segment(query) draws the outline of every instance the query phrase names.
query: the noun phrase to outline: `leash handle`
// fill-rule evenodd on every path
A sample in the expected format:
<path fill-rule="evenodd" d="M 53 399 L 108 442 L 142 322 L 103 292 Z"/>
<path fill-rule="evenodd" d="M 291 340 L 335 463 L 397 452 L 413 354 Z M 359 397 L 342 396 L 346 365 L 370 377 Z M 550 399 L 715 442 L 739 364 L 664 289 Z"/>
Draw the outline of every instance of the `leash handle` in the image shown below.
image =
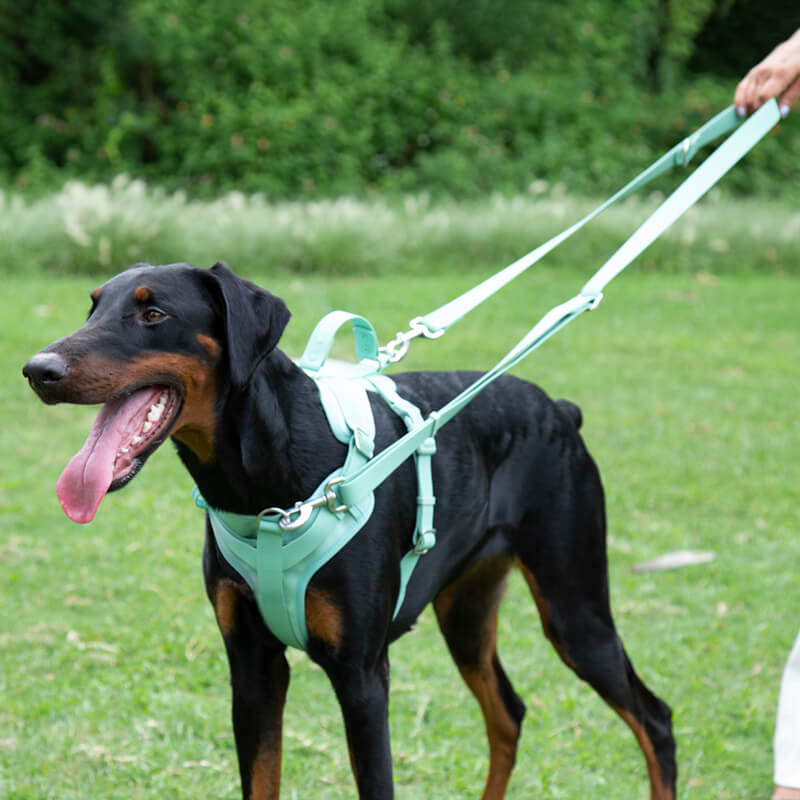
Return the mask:
<path fill-rule="evenodd" d="M 582 294 L 599 295 L 605 286 L 711 188 L 757 143 L 781 120 L 777 101 L 773 99 L 758 110 L 715 150 L 662 204 L 592 277 L 582 289 Z M 732 106 L 725 111 L 738 119 Z"/>
<path fill-rule="evenodd" d="M 686 166 L 699 150 L 742 123 L 732 105 L 715 116 L 696 131 L 678 143 L 618 191 L 613 196 L 565 230 L 520 258 L 502 270 L 448 303 L 418 319 L 431 332 L 443 333 L 452 325 L 546 255 L 608 208 L 649 183 L 668 170 L 676 166 Z"/>
<path fill-rule="evenodd" d="M 438 411 L 432 412 L 424 422 L 383 450 L 338 486 L 336 491 L 342 503 L 348 505 L 356 503 L 379 485 L 413 453 L 427 437 L 431 437 L 491 382 L 514 366 L 567 324 L 585 311 L 594 309 L 602 299 L 604 287 L 680 216 L 699 199 L 781 120 L 777 102 L 773 99 L 751 116 L 665 200 L 641 226 L 590 279 L 576 296 L 548 311 L 520 342 L 491 369 Z M 731 114 L 738 121 L 732 107 L 711 120 L 713 131 L 731 129 L 724 127 L 732 123 Z M 690 136 L 686 141 L 686 158 L 690 157 L 692 149 L 702 146 L 698 130 L 693 143 Z M 683 159 L 684 147 L 681 143 L 679 150 Z"/>

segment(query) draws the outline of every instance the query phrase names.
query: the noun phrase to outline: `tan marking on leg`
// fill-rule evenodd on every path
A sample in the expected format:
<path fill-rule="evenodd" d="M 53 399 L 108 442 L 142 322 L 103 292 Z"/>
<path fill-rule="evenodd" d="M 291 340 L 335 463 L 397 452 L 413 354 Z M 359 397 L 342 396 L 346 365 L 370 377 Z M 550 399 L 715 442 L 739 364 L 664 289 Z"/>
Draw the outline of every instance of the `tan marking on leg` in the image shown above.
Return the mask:
<path fill-rule="evenodd" d="M 575 664 L 563 647 L 561 643 L 556 640 L 553 633 L 550 620 L 550 608 L 549 604 L 543 595 L 534 574 L 518 559 L 516 562 L 529 588 L 537 606 L 541 620 L 543 631 L 564 663 L 575 671 Z"/>
<path fill-rule="evenodd" d="M 249 586 L 246 591 L 243 586 L 229 579 L 220 579 L 214 586 L 213 590 L 212 603 L 221 633 L 226 638 L 235 631 L 237 609 L 239 600 L 249 592 Z"/>
<path fill-rule="evenodd" d="M 674 800 L 675 796 L 671 788 L 666 786 L 655 753 L 652 742 L 644 727 L 634 716 L 630 711 L 618 707 L 609 702 L 610 707 L 624 720 L 635 736 L 645 758 L 651 790 L 651 800 Z"/>
<path fill-rule="evenodd" d="M 277 747 L 261 748 L 257 754 L 253 764 L 251 775 L 251 789 L 248 800 L 277 800 L 280 792 L 281 766 L 281 741 L 279 737 Z"/>
<path fill-rule="evenodd" d="M 486 603 L 491 609 L 483 619 L 483 628 L 475 631 L 475 636 L 481 647 L 478 666 L 466 667 L 456 662 L 463 679 L 479 703 L 484 720 L 489 746 L 489 770 L 481 800 L 500 800 L 504 797 L 515 761 L 520 728 L 509 714 L 502 699 L 495 669 L 497 658 L 497 621 L 500 603 L 505 590 L 507 579 L 504 575 L 497 583 L 491 595 L 486 598 Z M 441 591 L 434 601 L 434 606 L 442 631 L 446 632 L 446 620 L 456 606 L 460 592 L 469 591 L 469 580 L 479 578 L 481 565 L 477 564 L 475 568 Z"/>
<path fill-rule="evenodd" d="M 460 669 L 462 676 L 479 703 L 484 719 L 490 754 L 489 771 L 482 796 L 483 800 L 503 800 L 516 758 L 519 729 L 508 713 L 501 698 L 494 668 L 491 662 L 473 670 Z"/>
<path fill-rule="evenodd" d="M 134 290 L 134 299 L 138 302 L 142 303 L 146 302 L 150 299 L 151 293 L 150 288 L 144 285 L 141 285 Z"/>
<path fill-rule="evenodd" d="M 330 593 L 318 590 L 309 586 L 306 593 L 305 603 L 306 625 L 309 635 L 325 642 L 336 652 L 340 646 L 343 628 L 342 611 L 334 602 Z"/>

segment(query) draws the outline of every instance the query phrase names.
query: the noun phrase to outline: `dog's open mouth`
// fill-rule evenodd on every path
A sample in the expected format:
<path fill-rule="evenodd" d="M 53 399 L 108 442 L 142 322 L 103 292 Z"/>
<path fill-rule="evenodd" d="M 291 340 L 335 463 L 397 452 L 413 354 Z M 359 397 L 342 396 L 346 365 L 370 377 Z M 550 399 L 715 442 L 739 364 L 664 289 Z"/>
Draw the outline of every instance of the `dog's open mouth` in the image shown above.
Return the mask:
<path fill-rule="evenodd" d="M 165 440 L 177 417 L 182 404 L 179 392 L 168 386 L 147 386 L 108 401 L 102 408 L 81 450 L 72 458 L 60 477 L 57 486 L 59 500 L 65 513 L 75 522 L 87 523 L 92 520 L 105 494 L 123 486 L 135 476 L 151 453 Z"/>

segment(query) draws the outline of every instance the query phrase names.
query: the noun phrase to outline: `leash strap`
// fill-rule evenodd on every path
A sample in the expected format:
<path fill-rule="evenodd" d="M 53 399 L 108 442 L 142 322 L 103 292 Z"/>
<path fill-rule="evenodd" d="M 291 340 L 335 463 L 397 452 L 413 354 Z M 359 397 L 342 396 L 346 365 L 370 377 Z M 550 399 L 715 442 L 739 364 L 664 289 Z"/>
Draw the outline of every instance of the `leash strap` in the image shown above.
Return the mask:
<path fill-rule="evenodd" d="M 608 208 L 649 183 L 668 170 L 676 166 L 686 166 L 698 151 L 742 123 L 735 110 L 733 105 L 715 116 L 696 131 L 677 144 L 607 200 L 584 217 L 565 230 L 520 258 L 502 270 L 443 306 L 414 321 L 430 332 L 441 334 L 482 302 L 505 286 Z"/>
<path fill-rule="evenodd" d="M 550 310 L 499 363 L 438 411 L 433 411 L 424 422 L 382 451 L 338 486 L 335 490 L 341 504 L 350 505 L 375 489 L 427 439 L 464 407 L 491 382 L 515 365 L 563 327 L 585 311 L 595 308 L 602 299 L 603 288 L 685 211 L 699 199 L 781 120 L 777 102 L 773 99 L 751 116 L 683 182 L 589 280 L 578 295 Z M 718 137 L 739 122 L 731 106 L 678 146 L 679 152 L 687 158 L 713 134 Z M 439 324 L 451 324 L 477 304 L 473 299 L 460 303 L 470 292 L 435 313 L 451 308 L 434 319 Z M 672 149 L 655 166 L 667 159 L 674 165 L 676 148 Z M 490 287 L 491 293 L 508 281 Z M 489 294 L 480 291 L 482 298 Z"/>

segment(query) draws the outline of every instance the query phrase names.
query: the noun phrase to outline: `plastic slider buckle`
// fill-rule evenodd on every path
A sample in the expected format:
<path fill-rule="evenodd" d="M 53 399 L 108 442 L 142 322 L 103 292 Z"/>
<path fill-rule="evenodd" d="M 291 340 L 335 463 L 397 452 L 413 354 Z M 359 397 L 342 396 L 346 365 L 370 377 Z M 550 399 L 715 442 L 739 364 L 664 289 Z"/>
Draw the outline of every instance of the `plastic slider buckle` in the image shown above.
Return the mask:
<path fill-rule="evenodd" d="M 681 166 L 686 167 L 694 154 L 691 149 L 692 143 L 690 135 L 683 140 L 681 144 L 682 151 L 682 155 L 680 163 Z"/>
<path fill-rule="evenodd" d="M 205 500 L 200 493 L 198 487 L 194 487 L 192 492 L 192 496 L 196 506 L 201 509 L 206 510 L 207 508 L 207 504 Z"/>
<path fill-rule="evenodd" d="M 434 455 L 437 451 L 436 441 L 434 437 L 425 438 L 416 451 L 419 455 L 429 456 Z"/>
<path fill-rule="evenodd" d="M 360 428 L 355 428 L 353 432 L 355 448 L 368 459 L 372 458 L 374 451 L 374 441 L 365 431 Z"/>
<path fill-rule="evenodd" d="M 589 301 L 590 303 L 588 310 L 591 311 L 595 310 L 601 302 L 603 300 L 604 296 L 602 292 L 598 292 L 595 294 L 591 294 L 583 295 L 585 299 Z"/>
<path fill-rule="evenodd" d="M 418 555 L 422 555 L 426 553 L 434 547 L 436 543 L 436 533 L 435 529 L 429 529 L 416 535 L 414 545 L 413 552 Z"/>

